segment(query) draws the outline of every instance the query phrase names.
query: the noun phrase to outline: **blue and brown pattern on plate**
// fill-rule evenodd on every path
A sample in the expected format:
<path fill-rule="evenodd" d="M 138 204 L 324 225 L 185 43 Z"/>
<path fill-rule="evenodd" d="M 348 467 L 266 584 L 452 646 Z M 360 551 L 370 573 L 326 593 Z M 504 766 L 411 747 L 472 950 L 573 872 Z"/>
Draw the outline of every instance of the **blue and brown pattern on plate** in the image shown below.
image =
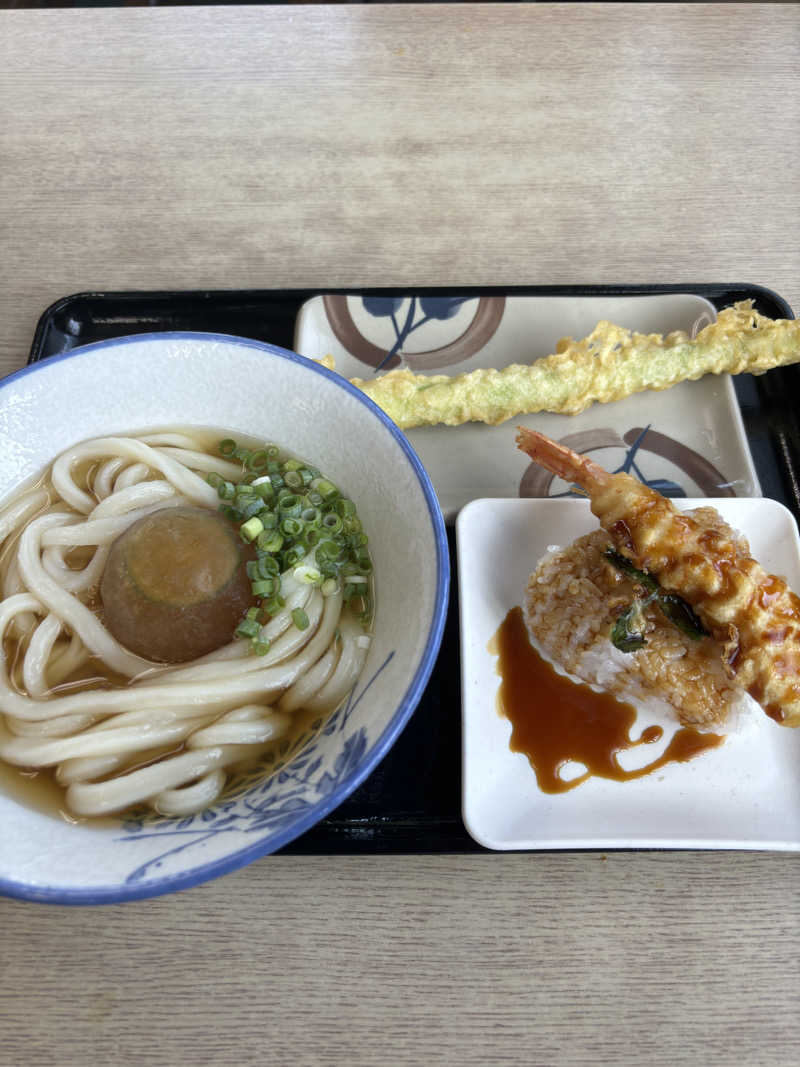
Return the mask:
<path fill-rule="evenodd" d="M 696 382 L 686 382 L 661 392 L 644 392 L 607 405 L 596 404 L 576 416 L 545 413 L 522 416 L 495 427 L 473 422 L 456 427 L 433 426 L 408 430 L 408 436 L 431 477 L 445 515 L 450 521 L 469 500 L 485 497 L 526 497 L 570 493 L 570 488 L 529 462 L 513 447 L 516 424 L 536 429 L 592 456 L 607 469 L 627 470 L 669 496 L 759 496 L 760 490 L 730 377 L 708 377 Z M 554 351 L 560 337 L 585 337 L 602 318 L 645 333 L 693 332 L 715 318 L 716 310 L 707 300 L 692 293 L 639 296 L 467 296 L 457 293 L 430 295 L 325 295 L 308 300 L 297 316 L 295 350 L 314 359 L 332 354 L 337 372 L 347 377 L 367 378 L 401 367 L 419 374 L 464 373 L 481 367 L 499 369 L 514 363 L 527 364 Z"/>

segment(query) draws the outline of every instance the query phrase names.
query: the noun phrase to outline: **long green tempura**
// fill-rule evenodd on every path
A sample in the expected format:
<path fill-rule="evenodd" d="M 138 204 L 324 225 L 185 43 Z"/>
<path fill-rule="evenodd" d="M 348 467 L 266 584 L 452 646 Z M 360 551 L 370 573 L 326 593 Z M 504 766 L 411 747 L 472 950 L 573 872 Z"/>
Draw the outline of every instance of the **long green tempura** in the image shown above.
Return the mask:
<path fill-rule="evenodd" d="M 766 370 L 800 361 L 800 320 L 772 320 L 752 310 L 752 301 L 743 301 L 721 311 L 716 322 L 702 329 L 694 339 L 680 331 L 667 335 L 642 335 L 602 320 L 583 341 L 561 340 L 556 353 L 527 365 L 513 364 L 501 370 L 480 369 L 457 376 L 421 376 L 407 370 L 395 370 L 373 380 L 351 379 L 354 384 L 379 405 L 403 429 L 435 424 L 458 425 L 468 421 L 480 421 L 493 425 L 520 415 L 544 411 L 576 415 L 594 402 L 607 403 L 646 389 L 663 390 L 685 380 L 695 380 L 707 374 L 762 373 Z"/>

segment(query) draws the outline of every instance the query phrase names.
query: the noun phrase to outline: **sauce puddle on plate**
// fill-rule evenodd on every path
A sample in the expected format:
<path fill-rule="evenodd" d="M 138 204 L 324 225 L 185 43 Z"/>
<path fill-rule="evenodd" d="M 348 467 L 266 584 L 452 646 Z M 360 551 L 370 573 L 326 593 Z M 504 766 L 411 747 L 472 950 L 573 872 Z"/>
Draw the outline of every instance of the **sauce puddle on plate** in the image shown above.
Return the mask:
<path fill-rule="evenodd" d="M 661 726 L 648 726 L 637 740 L 631 740 L 630 733 L 637 717 L 634 707 L 559 674 L 531 645 L 520 606 L 509 611 L 489 645 L 489 652 L 498 657 L 497 672 L 501 679 L 497 700 L 498 711 L 512 723 L 511 750 L 526 755 L 536 774 L 539 786 L 544 793 L 562 793 L 574 788 L 592 776 L 623 782 L 649 774 L 671 762 L 685 762 L 722 743 L 724 737 L 686 727 L 678 728 L 661 757 L 638 769 L 625 771 L 616 759 L 619 752 L 657 741 L 664 735 Z M 566 780 L 559 773 L 562 767 L 571 761 L 584 765 L 585 772 Z"/>

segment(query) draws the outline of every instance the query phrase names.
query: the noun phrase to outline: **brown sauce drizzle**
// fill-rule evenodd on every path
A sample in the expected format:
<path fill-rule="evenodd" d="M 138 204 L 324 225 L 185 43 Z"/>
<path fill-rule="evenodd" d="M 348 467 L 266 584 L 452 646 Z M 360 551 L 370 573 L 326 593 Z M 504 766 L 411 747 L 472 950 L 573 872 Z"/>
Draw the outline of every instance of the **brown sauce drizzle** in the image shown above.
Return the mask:
<path fill-rule="evenodd" d="M 498 657 L 497 672 L 502 679 L 497 700 L 498 711 L 512 723 L 511 750 L 526 755 L 535 771 L 540 789 L 546 793 L 562 793 L 574 788 L 591 776 L 626 781 L 644 776 L 671 762 L 685 762 L 722 743 L 724 737 L 684 727 L 678 728 L 661 757 L 639 769 L 626 771 L 619 764 L 616 753 L 656 741 L 664 735 L 660 726 L 647 727 L 637 740 L 631 740 L 630 732 L 636 721 L 636 709 L 606 693 L 598 693 L 586 684 L 578 684 L 556 672 L 531 645 L 520 606 L 510 610 L 489 645 L 489 651 Z M 585 772 L 569 780 L 562 778 L 558 772 L 570 760 L 585 765 Z"/>

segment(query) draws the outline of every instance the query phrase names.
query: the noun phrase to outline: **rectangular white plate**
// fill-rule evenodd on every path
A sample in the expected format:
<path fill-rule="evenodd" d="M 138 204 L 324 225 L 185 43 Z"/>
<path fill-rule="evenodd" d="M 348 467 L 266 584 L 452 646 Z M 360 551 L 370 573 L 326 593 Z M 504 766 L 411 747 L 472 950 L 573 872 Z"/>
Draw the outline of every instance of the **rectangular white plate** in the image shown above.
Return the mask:
<path fill-rule="evenodd" d="M 461 625 L 463 769 L 463 818 L 468 831 L 480 844 L 492 849 L 663 848 L 800 849 L 800 729 L 782 728 L 765 715 L 756 717 L 751 728 L 687 763 L 673 763 L 643 778 L 622 783 L 594 778 L 566 793 L 551 796 L 540 791 L 527 757 L 508 749 L 512 726 L 495 708 L 499 679 L 488 644 L 511 607 L 521 604 L 529 574 L 550 545 L 564 546 L 598 526 L 585 500 L 476 500 L 462 510 L 456 523 Z M 711 502 L 731 525 L 747 535 L 754 555 L 766 569 L 785 578 L 793 589 L 800 590 L 800 547 L 795 519 L 782 505 L 770 499 L 676 500 L 681 510 Z"/>
<path fill-rule="evenodd" d="M 625 462 L 636 462 L 646 478 L 672 484 L 678 496 L 758 496 L 760 489 L 743 430 L 741 417 L 730 376 L 710 376 L 660 392 L 645 392 L 608 405 L 595 405 L 578 416 L 540 414 L 516 418 L 496 427 L 473 423 L 457 427 L 420 427 L 407 433 L 430 476 L 446 519 L 451 520 L 462 506 L 475 498 L 543 495 L 526 480 L 527 461 L 513 446 L 515 425 L 528 425 L 556 439 L 567 437 L 572 448 L 601 453 L 595 457 L 610 470 Z M 319 296 L 306 301 L 297 317 L 294 349 L 311 359 L 333 354 L 336 370 L 345 377 L 371 378 L 378 363 L 397 347 L 396 365 L 424 373 L 463 373 L 479 367 L 502 368 L 512 363 L 528 363 L 553 352 L 560 337 L 586 337 L 602 318 L 641 332 L 693 331 L 716 319 L 715 307 L 697 294 L 680 293 L 639 296 L 571 296 L 405 297 Z"/>

